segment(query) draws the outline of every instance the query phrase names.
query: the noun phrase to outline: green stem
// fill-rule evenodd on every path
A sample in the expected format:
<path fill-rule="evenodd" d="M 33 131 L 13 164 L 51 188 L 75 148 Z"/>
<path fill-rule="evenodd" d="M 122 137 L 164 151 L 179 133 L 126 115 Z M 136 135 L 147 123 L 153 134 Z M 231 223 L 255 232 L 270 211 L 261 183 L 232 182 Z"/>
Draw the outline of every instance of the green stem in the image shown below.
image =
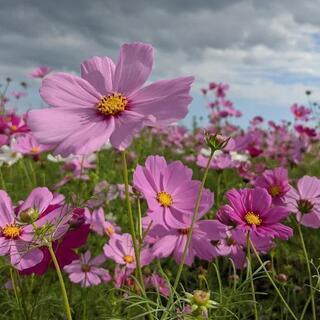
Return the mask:
<path fill-rule="evenodd" d="M 72 317 L 70 307 L 66 290 L 63 278 L 60 267 L 59 265 L 53 249 L 52 247 L 52 243 L 50 242 L 48 245 L 48 249 L 50 253 L 53 263 L 55 267 L 56 271 L 59 281 L 65 309 L 67 320 L 72 320 Z"/>
<path fill-rule="evenodd" d="M 140 245 L 142 245 L 143 240 L 142 237 L 143 233 L 142 226 L 142 217 L 141 204 L 139 196 L 137 200 L 138 216 L 137 227 L 138 233 L 138 237 Z"/>
<path fill-rule="evenodd" d="M 293 318 L 294 320 L 298 320 L 298 319 L 292 310 L 289 306 L 285 299 L 281 293 L 279 289 L 270 275 L 264 264 L 259 255 L 256 249 L 251 240 L 252 239 L 249 239 L 250 245 L 253 250 L 254 253 L 260 264 L 267 276 L 269 280 L 273 286 L 276 291 L 278 295 L 289 312 Z"/>
<path fill-rule="evenodd" d="M 312 276 L 308 254 L 306 248 L 303 235 L 300 224 L 298 223 L 297 222 L 297 226 L 299 234 L 302 247 L 304 255 L 306 261 L 308 274 L 309 280 L 310 290 L 310 294 L 312 310 L 313 320 L 317 320 L 316 309 L 314 294 L 314 291 L 312 283 Z"/>
<path fill-rule="evenodd" d="M 10 266 L 10 276 L 13 289 L 16 300 L 18 305 L 20 309 L 22 309 L 21 304 L 18 293 L 17 284 L 13 269 Z"/>
<path fill-rule="evenodd" d="M 125 151 L 121 152 L 122 157 L 122 161 L 123 173 L 125 188 L 125 196 L 126 200 L 129 219 L 130 228 L 130 232 L 132 237 L 133 246 L 135 255 L 136 267 L 138 274 L 140 285 L 144 292 L 145 293 L 144 285 L 141 267 L 139 254 L 135 229 L 133 216 L 131 204 L 129 191 L 128 172 L 126 157 Z"/>
<path fill-rule="evenodd" d="M 255 320 L 259 320 L 259 317 L 257 308 L 257 304 L 256 300 L 254 283 L 253 279 L 252 264 L 251 254 L 250 245 L 250 234 L 251 233 L 247 232 L 247 255 L 248 271 L 250 279 L 251 289 L 252 296 L 254 307 L 254 314 Z"/>
<path fill-rule="evenodd" d="M 2 189 L 6 190 L 6 184 L 3 176 L 2 169 L 0 166 L 0 178 Z"/>
<path fill-rule="evenodd" d="M 141 266 L 140 261 L 140 254 L 139 249 L 137 245 L 137 241 L 134 222 L 131 204 L 129 191 L 128 170 L 126 158 L 126 151 L 122 151 L 121 153 L 122 159 L 123 175 L 125 187 L 125 196 L 126 200 L 129 219 L 130 228 L 132 239 L 135 256 L 136 265 L 136 269 L 138 274 L 139 284 L 144 298 L 147 299 L 144 284 Z M 148 302 L 146 303 L 148 311 L 150 311 L 150 307 Z M 151 313 L 148 315 L 149 319 L 153 319 L 153 317 Z M 140 230 L 140 225 L 139 228 Z"/>
<path fill-rule="evenodd" d="M 192 217 L 191 225 L 190 226 L 186 243 L 179 266 L 175 281 L 173 286 L 173 290 L 171 290 L 175 293 L 179 283 L 183 269 L 186 258 L 192 237 L 192 235 L 196 219 L 198 213 L 204 187 L 207 177 L 210 165 L 213 157 L 214 151 L 213 149 L 212 149 L 206 165 L 205 171 L 202 179 L 198 194 L 196 201 L 195 208 Z M 173 298 L 174 294 L 171 294 L 168 301 L 167 306 L 168 311 L 170 311 L 172 307 Z M 163 313 L 161 320 L 163 320 L 167 319 L 167 317 L 168 313 Z"/>

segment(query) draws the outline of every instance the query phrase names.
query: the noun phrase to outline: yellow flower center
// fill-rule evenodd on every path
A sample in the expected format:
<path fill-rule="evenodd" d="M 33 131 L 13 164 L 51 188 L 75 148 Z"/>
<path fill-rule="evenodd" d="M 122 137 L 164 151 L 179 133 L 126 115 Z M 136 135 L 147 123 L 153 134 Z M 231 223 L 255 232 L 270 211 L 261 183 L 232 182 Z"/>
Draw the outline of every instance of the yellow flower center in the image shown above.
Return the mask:
<path fill-rule="evenodd" d="M 36 146 L 35 146 L 31 148 L 31 153 L 36 154 L 40 152 L 40 147 Z"/>
<path fill-rule="evenodd" d="M 123 255 L 123 259 L 125 263 L 129 263 L 128 264 L 133 262 L 134 260 L 133 256 L 129 255 L 125 255 L 124 257 Z"/>
<path fill-rule="evenodd" d="M 163 206 L 165 207 L 169 207 L 173 204 L 173 200 L 171 195 L 169 193 L 162 191 L 160 192 L 158 192 L 156 198 L 159 203 Z"/>
<path fill-rule="evenodd" d="M 119 93 L 114 93 L 107 96 L 103 96 L 100 100 L 97 106 L 98 111 L 107 116 L 113 116 L 125 110 L 127 105 L 128 105 L 128 101 L 126 97 Z"/>
<path fill-rule="evenodd" d="M 19 237 L 20 236 L 22 231 L 20 227 L 14 224 L 9 224 L 2 228 L 2 233 L 4 236 L 5 237 L 9 239 L 15 239 Z"/>
<path fill-rule="evenodd" d="M 244 218 L 248 224 L 253 225 L 258 225 L 258 226 L 262 223 L 262 219 L 260 218 L 259 214 L 257 214 L 253 212 L 249 211 L 250 212 L 247 212 Z"/>
<path fill-rule="evenodd" d="M 269 191 L 269 193 L 272 197 L 276 197 L 280 195 L 282 192 L 282 191 L 281 187 L 280 187 L 276 185 L 272 186 L 271 186 L 268 191 Z"/>
<path fill-rule="evenodd" d="M 11 127 L 11 131 L 15 132 L 16 130 L 17 132 L 17 126 L 16 125 L 12 125 Z"/>
<path fill-rule="evenodd" d="M 105 228 L 105 232 L 108 236 L 112 236 L 115 232 L 113 227 L 111 226 Z"/>

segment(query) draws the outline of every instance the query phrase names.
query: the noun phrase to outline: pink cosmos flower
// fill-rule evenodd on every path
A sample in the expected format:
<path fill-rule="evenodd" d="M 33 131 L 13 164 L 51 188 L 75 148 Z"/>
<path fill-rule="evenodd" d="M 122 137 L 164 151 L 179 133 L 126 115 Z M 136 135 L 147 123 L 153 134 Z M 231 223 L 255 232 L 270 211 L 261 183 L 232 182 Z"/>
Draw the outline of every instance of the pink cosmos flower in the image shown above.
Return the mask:
<path fill-rule="evenodd" d="M 149 156 L 146 160 L 144 167 L 139 165 L 136 169 L 133 176 L 133 182 L 136 189 L 140 191 L 146 200 L 148 205 L 148 214 L 155 224 L 160 224 L 167 225 L 173 228 L 182 228 L 189 227 L 200 185 L 199 181 L 192 180 L 192 170 L 183 165 L 180 161 L 174 161 L 168 165 L 164 157 L 158 156 Z M 198 218 L 204 215 L 212 207 L 213 201 L 213 195 L 209 190 L 204 189 L 198 212 Z"/>
<path fill-rule="evenodd" d="M 27 133 L 29 134 L 22 135 L 17 137 L 17 140 L 15 144 L 14 142 L 13 148 L 14 150 L 23 154 L 35 156 L 38 155 L 43 152 L 50 150 L 53 146 L 47 145 L 39 144 L 32 134 Z"/>
<path fill-rule="evenodd" d="M 285 195 L 290 189 L 287 169 L 280 167 L 270 170 L 265 170 L 262 175 L 256 178 L 253 184 L 257 187 L 265 188 L 272 197 L 273 203 L 278 205 L 283 204 L 283 200 Z"/>
<path fill-rule="evenodd" d="M 114 270 L 114 284 L 115 288 L 122 288 L 120 287 L 126 284 L 126 285 L 130 286 L 134 284 L 134 280 L 130 277 L 133 271 L 133 269 L 129 269 L 125 267 L 127 266 L 122 266 L 116 265 L 115 269 Z"/>
<path fill-rule="evenodd" d="M 94 189 L 94 193 L 91 199 L 87 201 L 87 205 L 91 208 L 97 208 L 104 205 L 106 203 L 108 203 L 118 197 L 118 189 L 116 185 L 113 185 L 104 180 L 103 180 L 96 185 Z"/>
<path fill-rule="evenodd" d="M 33 70 L 29 75 L 33 78 L 43 78 L 52 71 L 52 68 L 47 66 L 39 66 L 39 67 Z"/>
<path fill-rule="evenodd" d="M 225 256 L 229 256 L 233 261 L 237 269 L 242 269 L 246 264 L 246 254 L 245 252 L 247 243 L 246 234 L 242 230 L 238 229 L 232 229 L 228 230 L 225 238 L 220 240 L 216 245 L 217 255 Z M 257 237 L 253 232 L 251 235 L 251 240 L 253 244 L 257 251 L 265 253 L 269 251 L 274 245 L 270 237 Z"/>
<path fill-rule="evenodd" d="M 13 91 L 12 93 L 12 97 L 13 96 L 18 100 L 23 97 L 26 97 L 27 95 L 27 93 L 25 92 L 17 91 Z"/>
<path fill-rule="evenodd" d="M 316 177 L 304 176 L 298 181 L 297 186 L 297 190 L 291 187 L 290 191 L 286 194 L 285 201 L 288 208 L 291 212 L 295 213 L 299 222 L 304 225 L 309 227 L 316 228 L 320 228 L 320 179 Z"/>
<path fill-rule="evenodd" d="M 40 93 L 43 99 L 50 105 L 56 107 L 30 111 L 28 118 L 28 125 L 40 143 L 57 145 L 55 152 L 64 156 L 70 154 L 88 154 L 101 148 L 108 139 L 115 148 L 122 150 L 127 148 L 135 134 L 139 132 L 145 125 L 156 126 L 163 126 L 184 118 L 188 111 L 188 106 L 192 99 L 189 94 L 190 87 L 193 81 L 193 77 L 188 77 L 159 81 L 142 88 L 150 74 L 153 62 L 153 46 L 141 43 L 130 43 L 122 46 L 117 64 L 107 57 L 94 57 L 83 62 L 81 66 L 81 78 L 70 74 L 60 73 L 46 77 L 43 81 Z"/>
<path fill-rule="evenodd" d="M 216 220 L 201 220 L 195 222 L 195 224 L 190 244 L 186 258 L 185 264 L 191 266 L 194 260 L 195 256 L 207 261 L 210 261 L 218 255 L 216 249 L 211 243 L 211 241 L 217 241 L 225 237 L 226 233 L 226 226 Z M 176 262 L 180 263 L 187 239 L 189 230 L 188 228 L 182 229 L 177 229 L 167 228 L 162 225 L 158 224 L 153 226 L 148 233 L 147 240 L 149 243 L 153 244 L 152 251 L 154 255 L 159 258 L 163 258 L 172 255 Z"/>
<path fill-rule="evenodd" d="M 222 170 L 224 169 L 236 167 L 236 163 L 231 158 L 230 154 L 224 153 L 219 153 L 218 155 L 214 156 L 210 164 L 210 168 L 216 170 Z M 204 156 L 200 154 L 200 155 L 197 156 L 197 165 L 203 168 L 205 168 L 208 161 L 208 157 Z"/>
<path fill-rule="evenodd" d="M 111 277 L 109 273 L 106 269 L 99 267 L 106 261 L 106 257 L 102 254 L 94 258 L 91 258 L 91 253 L 88 249 L 88 251 L 81 255 L 79 260 L 75 260 L 70 264 L 64 267 L 64 271 L 69 274 L 69 278 L 71 282 L 76 283 L 80 283 L 81 287 L 88 287 L 98 285 L 101 283 L 105 283 L 110 281 Z"/>
<path fill-rule="evenodd" d="M 308 116 L 311 114 L 312 110 L 301 105 L 302 106 L 298 106 L 296 103 L 292 105 L 290 109 L 293 114 L 295 118 L 295 119 L 304 121 L 308 121 L 309 120 Z"/>
<path fill-rule="evenodd" d="M 149 276 L 145 277 L 144 281 L 146 290 L 147 289 L 150 288 L 154 288 L 162 295 L 166 297 L 168 297 L 170 294 L 170 289 L 166 280 L 159 275 L 155 273 L 154 273 Z"/>
<path fill-rule="evenodd" d="M 245 233 L 250 232 L 251 236 L 264 237 L 279 238 L 287 240 L 293 233 L 292 229 L 280 223 L 280 221 L 286 218 L 290 212 L 285 206 L 272 206 L 272 198 L 266 189 L 258 187 L 254 189 L 242 189 L 238 190 L 234 189 L 229 190 L 226 194 L 229 204 L 223 206 L 219 211 L 219 216 L 226 216 L 237 225 L 237 229 L 241 230 Z"/>
<path fill-rule="evenodd" d="M 39 263 L 43 258 L 43 252 L 32 244 L 34 233 L 33 227 L 29 225 L 21 225 L 14 212 L 11 200 L 6 192 L 0 189 L 0 205 L 1 209 L 0 222 L 0 256 L 10 256 L 10 260 L 12 265 L 19 270 L 31 267 Z"/>
<path fill-rule="evenodd" d="M 39 187 L 34 189 L 24 201 L 14 210 L 10 199 L 6 192 L 0 190 L 0 205 L 2 209 L 2 214 L 0 217 L 0 255 L 10 255 L 11 262 L 18 270 L 22 270 L 30 268 L 41 262 L 44 257 L 43 251 L 38 248 L 46 240 L 56 240 L 65 234 L 68 229 L 66 224 L 69 219 L 64 208 L 57 204 L 57 200 L 48 189 Z"/>
<path fill-rule="evenodd" d="M 131 235 L 129 234 L 124 234 L 111 237 L 108 243 L 103 248 L 105 256 L 113 260 L 118 264 L 123 265 L 130 269 L 134 269 L 136 266 L 134 250 Z M 148 249 L 142 249 L 140 256 L 140 262 L 142 266 L 148 264 L 152 261 L 153 257 Z"/>
<path fill-rule="evenodd" d="M 2 128 L 3 132 L 9 135 L 14 135 L 20 133 L 25 133 L 29 131 L 29 129 L 26 124 L 23 117 L 21 117 L 13 113 L 10 114 L 0 118 L 0 127 Z"/>
<path fill-rule="evenodd" d="M 112 237 L 119 233 L 121 230 L 121 228 L 117 226 L 113 223 L 105 219 L 105 214 L 103 208 L 100 208 L 93 211 L 91 215 L 89 211 L 86 211 L 86 220 L 90 225 L 90 229 L 102 236 L 105 235 Z"/>

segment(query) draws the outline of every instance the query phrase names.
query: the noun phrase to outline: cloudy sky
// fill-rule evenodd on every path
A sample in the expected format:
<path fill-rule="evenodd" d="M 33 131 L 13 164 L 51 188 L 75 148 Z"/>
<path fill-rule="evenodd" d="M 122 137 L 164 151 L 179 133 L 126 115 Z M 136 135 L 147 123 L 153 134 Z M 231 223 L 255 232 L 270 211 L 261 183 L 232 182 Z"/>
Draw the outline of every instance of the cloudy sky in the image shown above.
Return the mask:
<path fill-rule="evenodd" d="M 210 81 L 220 81 L 229 83 L 231 87 L 230 97 L 245 114 L 244 121 L 256 114 L 262 114 L 267 118 L 289 118 L 288 108 L 293 102 L 306 103 L 304 93 L 306 89 L 312 89 L 315 98 L 319 96 L 320 80 L 320 0 L 242 0 L 68 0 L 60 1 L 36 0 L 1 1 L 0 20 L 0 82 L 8 76 L 18 81 L 27 79 L 26 74 L 35 67 L 42 64 L 51 66 L 56 70 L 77 73 L 82 60 L 94 55 L 106 55 L 116 58 L 118 50 L 123 42 L 140 41 L 151 43 L 156 49 L 156 60 L 151 80 L 194 74 L 196 79 L 192 94 L 194 98 L 190 114 L 204 115 L 204 101 L 199 93 L 200 89 Z M 40 100 L 37 95 L 36 82 L 31 82 L 33 87 L 25 104 L 40 105 Z"/>

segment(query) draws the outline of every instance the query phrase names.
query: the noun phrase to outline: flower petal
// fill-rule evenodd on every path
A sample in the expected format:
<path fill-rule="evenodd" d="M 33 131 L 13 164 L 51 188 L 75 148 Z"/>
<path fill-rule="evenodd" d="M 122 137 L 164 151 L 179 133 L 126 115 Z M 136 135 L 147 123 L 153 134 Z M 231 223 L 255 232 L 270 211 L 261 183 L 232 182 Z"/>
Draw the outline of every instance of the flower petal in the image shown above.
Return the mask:
<path fill-rule="evenodd" d="M 190 87 L 195 78 L 191 77 L 184 77 L 175 79 L 158 81 L 150 85 L 143 88 L 132 95 L 132 101 L 133 111 L 137 112 L 146 116 L 153 116 L 156 120 L 147 122 L 147 125 L 154 126 L 163 126 L 175 122 L 184 118 L 188 112 L 188 106 L 191 102 L 193 98 L 189 95 Z"/>
<path fill-rule="evenodd" d="M 101 57 L 95 56 L 91 58 L 84 61 L 81 65 L 81 77 L 87 81 L 103 96 L 112 91 L 113 83 L 113 78 L 115 70 L 115 66 L 113 62 L 110 58 L 106 57 Z"/>
<path fill-rule="evenodd" d="M 83 107 L 87 108 L 96 105 L 99 100 L 101 96 L 90 83 L 83 79 L 79 77 L 75 76 L 65 73 L 57 73 L 47 77 L 43 80 L 42 85 L 40 92 L 41 97 L 50 105 L 57 107 L 69 107 L 76 108 Z"/>
<path fill-rule="evenodd" d="M 114 91 L 115 91 L 128 95 L 133 92 L 140 88 L 145 82 L 149 76 L 151 72 L 152 68 L 154 51 L 151 45 L 136 42 L 129 44 L 124 44 L 121 49 L 118 61 L 116 65 L 113 87 Z"/>

